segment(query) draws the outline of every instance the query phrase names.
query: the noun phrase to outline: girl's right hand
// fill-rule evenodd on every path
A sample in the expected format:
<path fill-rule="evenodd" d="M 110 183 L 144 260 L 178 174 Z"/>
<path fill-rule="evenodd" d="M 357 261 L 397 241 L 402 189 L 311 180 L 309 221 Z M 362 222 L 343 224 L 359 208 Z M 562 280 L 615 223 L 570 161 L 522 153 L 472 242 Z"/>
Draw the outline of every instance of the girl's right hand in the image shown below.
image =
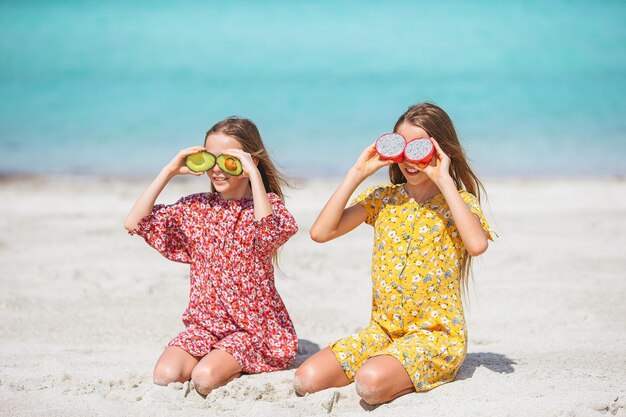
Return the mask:
<path fill-rule="evenodd" d="M 385 160 L 381 159 L 375 147 L 375 142 L 363 151 L 353 167 L 353 169 L 365 178 L 370 176 L 382 167 L 391 165 L 394 162 L 390 160 Z"/>
<path fill-rule="evenodd" d="M 206 151 L 206 148 L 199 146 L 194 146 L 180 151 L 166 166 L 164 169 L 172 176 L 177 175 L 182 175 L 189 174 L 197 176 L 201 176 L 205 174 L 204 172 L 196 172 L 192 171 L 186 166 L 185 162 L 185 158 L 189 155 L 203 151 Z"/>

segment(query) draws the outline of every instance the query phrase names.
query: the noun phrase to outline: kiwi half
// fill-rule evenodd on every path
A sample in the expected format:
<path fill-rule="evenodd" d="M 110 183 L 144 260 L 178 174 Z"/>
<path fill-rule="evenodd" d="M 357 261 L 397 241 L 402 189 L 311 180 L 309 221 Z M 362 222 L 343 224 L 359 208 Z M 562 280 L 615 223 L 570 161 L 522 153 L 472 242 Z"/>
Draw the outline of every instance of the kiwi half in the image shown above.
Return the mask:
<path fill-rule="evenodd" d="M 222 154 L 217 157 L 216 162 L 219 168 L 225 173 L 232 176 L 238 176 L 242 174 L 243 170 L 242 165 L 240 160 L 234 156 Z"/>
<path fill-rule="evenodd" d="M 203 151 L 189 155 L 185 158 L 185 164 L 191 171 L 196 172 L 203 172 L 213 168 L 216 162 L 216 157 L 211 153 L 204 151 Z"/>

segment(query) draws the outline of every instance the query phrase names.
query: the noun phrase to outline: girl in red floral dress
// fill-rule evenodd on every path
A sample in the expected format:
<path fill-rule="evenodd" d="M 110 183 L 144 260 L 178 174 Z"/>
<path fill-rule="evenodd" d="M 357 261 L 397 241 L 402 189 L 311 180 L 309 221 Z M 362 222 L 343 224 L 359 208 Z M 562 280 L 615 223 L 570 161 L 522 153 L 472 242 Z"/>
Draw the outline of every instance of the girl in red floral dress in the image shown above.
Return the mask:
<path fill-rule="evenodd" d="M 155 366 L 154 382 L 162 386 L 175 381 L 193 380 L 196 391 L 204 395 L 244 373 L 254 373 L 287 369 L 295 358 L 297 337 L 288 313 L 275 287 L 272 260 L 278 248 L 297 232 L 296 222 L 283 204 L 282 179 L 268 155 L 256 126 L 251 120 L 237 118 L 228 118 L 218 123 L 207 132 L 204 145 L 182 150 L 160 173 L 139 198 L 125 220 L 125 228 L 132 234 L 139 234 L 151 246 L 171 260 L 190 264 L 190 297 L 188 306 L 183 315 L 186 330 L 170 341 Z M 212 192 L 189 195 L 170 205 L 154 205 L 156 199 L 170 179 L 177 175 L 205 175 L 190 171 L 185 164 L 185 156 L 205 150 L 216 156 L 223 155 L 236 156 L 241 162 L 243 174 L 234 177 L 222 171 L 217 164 L 206 172 L 211 182 Z"/>

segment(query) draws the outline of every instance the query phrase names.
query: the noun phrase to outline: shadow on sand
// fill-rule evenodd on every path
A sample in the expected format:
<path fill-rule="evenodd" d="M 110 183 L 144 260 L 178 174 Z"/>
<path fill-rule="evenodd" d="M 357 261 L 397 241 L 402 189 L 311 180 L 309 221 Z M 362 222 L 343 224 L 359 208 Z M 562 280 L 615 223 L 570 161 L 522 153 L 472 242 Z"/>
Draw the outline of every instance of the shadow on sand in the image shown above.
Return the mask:
<path fill-rule="evenodd" d="M 478 352 L 476 353 L 468 353 L 464 362 L 458 372 L 455 380 L 462 380 L 471 378 L 473 374 L 478 367 L 483 366 L 494 372 L 509 374 L 514 372 L 514 367 L 517 363 L 505 355 L 491 352 Z"/>
<path fill-rule="evenodd" d="M 468 353 L 464 362 L 458 372 L 455 381 L 467 379 L 471 378 L 473 374 L 478 367 L 483 366 L 494 372 L 509 374 L 514 372 L 514 366 L 517 363 L 503 354 L 488 352 L 479 352 L 477 353 Z M 382 405 L 370 405 L 361 399 L 359 405 L 366 411 L 373 411 Z"/>
<path fill-rule="evenodd" d="M 298 346 L 296 354 L 296 358 L 291 366 L 292 369 L 299 367 L 304 361 L 314 354 L 320 351 L 320 346 L 310 341 L 303 339 L 298 339 Z"/>

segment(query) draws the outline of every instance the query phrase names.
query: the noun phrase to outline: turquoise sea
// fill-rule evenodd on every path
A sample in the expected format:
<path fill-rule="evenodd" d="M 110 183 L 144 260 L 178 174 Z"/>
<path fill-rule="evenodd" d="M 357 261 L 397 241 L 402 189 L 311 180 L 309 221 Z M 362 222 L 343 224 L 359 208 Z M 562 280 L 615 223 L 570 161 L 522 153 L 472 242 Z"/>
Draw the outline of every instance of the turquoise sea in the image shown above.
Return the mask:
<path fill-rule="evenodd" d="M 509 2 L 341 1 L 80 1 L 0 1 L 0 173 L 20 173 L 124 175 L 153 175 L 181 148 L 202 143 L 205 130 L 229 114 L 249 117 L 257 123 L 274 159 L 292 176 L 325 176 L 339 174 L 349 166 L 363 148 L 389 129 L 409 104 L 427 100 L 438 104 L 448 111 L 478 172 L 483 175 L 614 176 L 626 174 L 626 1 L 513 1 Z"/>

